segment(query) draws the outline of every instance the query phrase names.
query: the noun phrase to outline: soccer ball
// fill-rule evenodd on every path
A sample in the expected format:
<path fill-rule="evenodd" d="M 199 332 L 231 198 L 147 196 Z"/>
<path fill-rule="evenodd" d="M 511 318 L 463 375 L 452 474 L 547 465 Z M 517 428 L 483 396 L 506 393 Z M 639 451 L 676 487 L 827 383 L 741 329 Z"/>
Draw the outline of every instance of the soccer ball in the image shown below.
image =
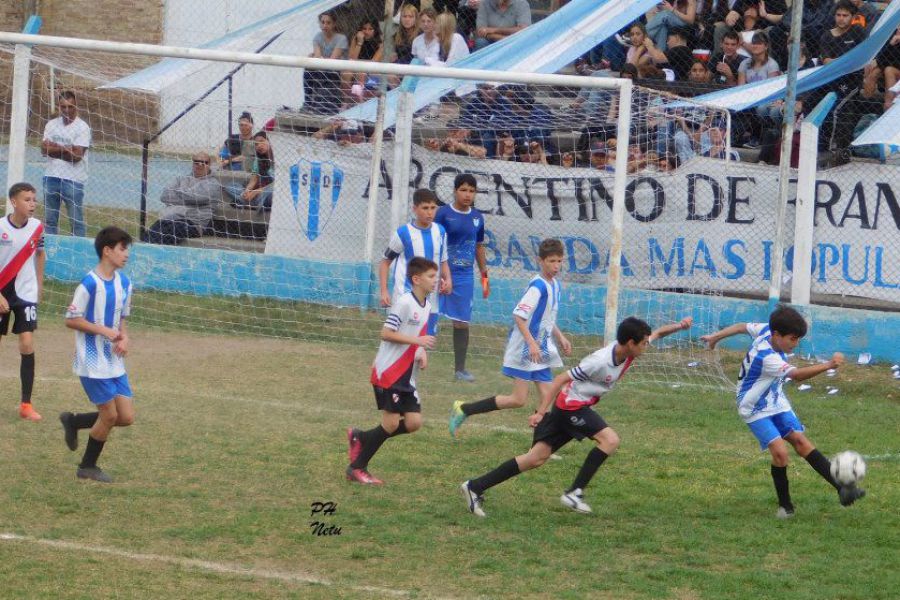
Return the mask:
<path fill-rule="evenodd" d="M 834 456 L 831 460 L 831 473 L 833 477 L 839 484 L 846 485 L 854 485 L 864 478 L 866 471 L 866 464 L 863 458 L 859 453 L 852 451 L 843 451 Z"/>

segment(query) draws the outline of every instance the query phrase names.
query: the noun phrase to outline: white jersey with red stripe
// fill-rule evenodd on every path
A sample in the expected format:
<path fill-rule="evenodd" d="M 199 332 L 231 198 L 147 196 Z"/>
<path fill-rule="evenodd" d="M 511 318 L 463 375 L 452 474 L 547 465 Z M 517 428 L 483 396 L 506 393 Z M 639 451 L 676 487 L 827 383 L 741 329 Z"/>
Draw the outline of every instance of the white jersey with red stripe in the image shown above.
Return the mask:
<path fill-rule="evenodd" d="M 8 215 L 0 219 L 0 289 L 5 288 L 10 282 L 15 281 L 14 291 L 20 300 L 31 303 L 38 303 L 38 284 L 35 263 L 35 256 L 37 252 L 43 250 L 43 226 L 39 219 L 29 218 L 23 226 L 17 228 Z"/>
<path fill-rule="evenodd" d="M 601 396 L 609 392 L 617 381 L 621 379 L 633 362 L 633 358 L 626 358 L 622 363 L 616 364 L 614 350 L 617 343 L 614 342 L 590 354 L 568 372 L 572 380 L 558 395 L 555 402 L 557 408 L 564 410 L 576 410 L 585 406 L 591 406 L 599 402 Z"/>
<path fill-rule="evenodd" d="M 382 340 L 373 363 L 371 383 L 382 388 L 400 391 L 415 392 L 416 377 L 418 370 L 415 355 L 419 345 L 398 343 Z M 399 296 L 390 309 L 384 327 L 407 336 L 416 337 L 426 335 L 428 320 L 432 305 L 427 298 L 421 303 L 411 291 Z"/>

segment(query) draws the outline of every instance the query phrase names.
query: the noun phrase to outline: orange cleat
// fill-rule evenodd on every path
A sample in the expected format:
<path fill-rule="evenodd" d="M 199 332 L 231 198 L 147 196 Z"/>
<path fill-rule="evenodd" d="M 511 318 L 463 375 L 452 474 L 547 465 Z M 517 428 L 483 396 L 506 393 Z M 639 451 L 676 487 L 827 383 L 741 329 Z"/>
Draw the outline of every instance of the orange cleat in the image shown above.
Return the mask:
<path fill-rule="evenodd" d="M 42 421 L 42 416 L 36 411 L 35 411 L 30 403 L 20 403 L 19 416 L 24 419 L 32 421 Z"/>

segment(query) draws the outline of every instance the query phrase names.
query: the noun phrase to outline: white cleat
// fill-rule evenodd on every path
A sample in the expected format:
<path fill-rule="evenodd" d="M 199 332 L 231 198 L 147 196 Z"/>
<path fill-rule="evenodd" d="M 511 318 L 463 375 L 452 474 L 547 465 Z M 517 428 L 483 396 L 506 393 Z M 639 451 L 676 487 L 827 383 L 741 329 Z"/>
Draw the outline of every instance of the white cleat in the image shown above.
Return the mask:
<path fill-rule="evenodd" d="M 593 512 L 590 506 L 584 502 L 583 493 L 581 489 L 576 489 L 569 492 L 564 493 L 560 498 L 561 503 L 566 506 L 577 512 L 586 514 Z"/>

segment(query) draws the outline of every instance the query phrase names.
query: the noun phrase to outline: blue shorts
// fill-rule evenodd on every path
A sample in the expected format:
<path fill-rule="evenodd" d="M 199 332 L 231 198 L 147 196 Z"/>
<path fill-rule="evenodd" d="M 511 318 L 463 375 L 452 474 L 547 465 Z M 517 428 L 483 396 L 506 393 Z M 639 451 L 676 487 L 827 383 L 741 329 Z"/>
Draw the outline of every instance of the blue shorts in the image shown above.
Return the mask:
<path fill-rule="evenodd" d="M 133 393 L 130 386 L 127 374 L 121 376 L 113 378 L 100 379 L 85 377 L 80 377 L 82 385 L 90 401 L 96 405 L 103 405 L 114 399 L 117 395 L 129 398 L 133 398 Z"/>
<path fill-rule="evenodd" d="M 438 323 L 440 314 L 436 313 L 432 313 L 429 315 L 426 333 L 433 336 L 437 335 L 438 331 Z"/>
<path fill-rule="evenodd" d="M 464 274 L 451 271 L 453 284 L 452 294 L 446 295 L 439 296 L 439 309 L 441 315 L 453 320 L 467 323 L 471 322 L 471 318 L 473 303 L 474 281 L 471 270 L 468 270 L 468 277 Z"/>
<path fill-rule="evenodd" d="M 522 370 L 504 366 L 503 365 L 502 370 L 503 375 L 513 378 L 527 381 L 544 382 L 550 383 L 553 379 L 551 368 L 546 368 L 533 371 Z"/>
<path fill-rule="evenodd" d="M 805 429 L 799 419 L 793 411 L 786 411 L 748 423 L 747 424 L 751 431 L 759 442 L 761 450 L 766 450 L 770 443 L 779 438 L 784 438 L 792 432 L 803 432 Z"/>

